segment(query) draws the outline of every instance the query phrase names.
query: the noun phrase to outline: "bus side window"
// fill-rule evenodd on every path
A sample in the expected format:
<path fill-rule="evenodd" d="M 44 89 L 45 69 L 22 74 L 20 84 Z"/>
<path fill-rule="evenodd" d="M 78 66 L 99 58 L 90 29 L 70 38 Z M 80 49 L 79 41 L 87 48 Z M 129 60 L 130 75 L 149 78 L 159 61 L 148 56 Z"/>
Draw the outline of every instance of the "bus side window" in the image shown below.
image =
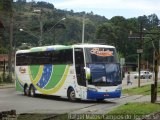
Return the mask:
<path fill-rule="evenodd" d="M 16 66 L 18 66 L 27 65 L 28 63 L 28 59 L 27 54 L 23 53 L 20 53 L 16 55 Z"/>

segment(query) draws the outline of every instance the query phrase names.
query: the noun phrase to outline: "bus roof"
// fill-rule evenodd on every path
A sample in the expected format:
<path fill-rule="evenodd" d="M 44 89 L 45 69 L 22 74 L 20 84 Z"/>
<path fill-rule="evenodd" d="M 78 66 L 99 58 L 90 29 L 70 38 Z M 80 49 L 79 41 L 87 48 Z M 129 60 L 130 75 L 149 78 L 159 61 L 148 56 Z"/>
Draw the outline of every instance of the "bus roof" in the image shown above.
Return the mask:
<path fill-rule="evenodd" d="M 15 52 L 17 53 L 15 54 L 20 53 L 28 53 L 30 51 L 28 50 L 19 50 Z"/>
<path fill-rule="evenodd" d="M 15 53 L 17 54 L 18 53 L 25 53 L 34 52 L 43 51 L 58 50 L 64 49 L 77 48 L 91 48 L 95 47 L 104 48 L 116 48 L 113 46 L 107 45 L 93 44 L 75 44 L 73 45 L 68 45 L 70 46 L 62 45 L 57 45 L 47 46 L 35 47 L 25 50 L 19 50 Z"/>
<path fill-rule="evenodd" d="M 51 46 L 47 46 L 35 47 L 25 50 L 19 50 L 15 53 L 17 54 L 18 53 L 27 53 L 32 52 L 45 51 L 58 50 L 62 49 L 66 49 L 73 48 L 71 46 L 59 45 L 53 45 Z"/>
<path fill-rule="evenodd" d="M 116 48 L 113 46 L 108 45 L 94 44 L 76 44 L 72 46 L 74 47 L 87 48 L 99 47 L 102 48 Z"/>

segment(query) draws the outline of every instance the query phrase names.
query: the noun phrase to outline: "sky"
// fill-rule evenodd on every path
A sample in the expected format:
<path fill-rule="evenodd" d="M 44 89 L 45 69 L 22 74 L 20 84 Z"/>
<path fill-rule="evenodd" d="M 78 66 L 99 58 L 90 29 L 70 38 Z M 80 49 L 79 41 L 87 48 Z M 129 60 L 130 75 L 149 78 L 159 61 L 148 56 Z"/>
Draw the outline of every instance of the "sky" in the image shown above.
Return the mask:
<path fill-rule="evenodd" d="M 103 16 L 104 16 L 109 19 L 115 16 L 122 16 L 126 18 L 131 18 L 145 15 L 149 15 L 155 13 L 160 19 L 160 0 L 35 0 L 36 2 L 39 1 L 43 1 L 51 3 L 55 6 L 55 8 L 66 10 L 72 10 L 75 12 L 83 12 L 81 11 L 89 12 L 90 14 L 91 10 L 94 14 L 97 14 Z M 30 1 L 32 0 L 28 0 L 26 1 Z"/>

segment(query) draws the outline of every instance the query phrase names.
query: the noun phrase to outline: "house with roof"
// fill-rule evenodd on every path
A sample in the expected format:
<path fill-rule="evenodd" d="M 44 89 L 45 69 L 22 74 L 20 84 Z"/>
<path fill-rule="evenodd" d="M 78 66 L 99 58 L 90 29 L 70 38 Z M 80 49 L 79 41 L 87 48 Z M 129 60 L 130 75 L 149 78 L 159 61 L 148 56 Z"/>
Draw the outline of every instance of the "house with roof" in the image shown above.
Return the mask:
<path fill-rule="evenodd" d="M 3 71 L 5 68 L 5 71 L 8 63 L 8 55 L 6 54 L 0 54 L 0 71 Z"/>

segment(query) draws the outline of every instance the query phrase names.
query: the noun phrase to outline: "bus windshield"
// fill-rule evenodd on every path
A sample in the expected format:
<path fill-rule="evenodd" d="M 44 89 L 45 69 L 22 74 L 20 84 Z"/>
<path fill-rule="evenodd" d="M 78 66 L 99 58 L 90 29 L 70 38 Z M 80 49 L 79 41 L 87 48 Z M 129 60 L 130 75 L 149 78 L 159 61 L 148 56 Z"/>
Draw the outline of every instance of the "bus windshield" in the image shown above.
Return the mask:
<path fill-rule="evenodd" d="M 120 66 L 118 62 L 117 56 L 115 48 L 86 48 L 85 51 L 86 57 L 86 61 L 87 67 L 89 67 L 91 71 L 91 80 L 89 80 L 89 84 L 91 84 L 99 86 L 110 86 L 117 85 L 121 84 L 121 77 Z"/>
<path fill-rule="evenodd" d="M 117 63 L 118 61 L 116 51 L 114 48 L 86 48 L 86 53 L 87 63 Z"/>

